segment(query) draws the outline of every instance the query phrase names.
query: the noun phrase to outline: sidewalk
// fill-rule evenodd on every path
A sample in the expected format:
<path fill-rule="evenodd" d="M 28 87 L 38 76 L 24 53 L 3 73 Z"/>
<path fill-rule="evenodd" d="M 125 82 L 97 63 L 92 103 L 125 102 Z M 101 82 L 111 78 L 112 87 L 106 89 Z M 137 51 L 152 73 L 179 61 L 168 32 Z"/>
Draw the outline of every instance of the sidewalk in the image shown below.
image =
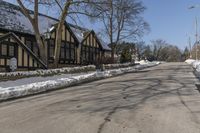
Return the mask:
<path fill-rule="evenodd" d="M 40 82 L 42 82 L 50 80 L 55 80 L 61 78 L 69 78 L 75 76 L 83 75 L 85 74 L 89 74 L 93 72 L 85 72 L 87 73 L 83 73 L 67 74 L 62 74 L 50 76 L 42 77 L 44 76 L 33 77 L 29 77 L 15 80 L 5 81 L 0 81 L 0 89 L 3 88 L 18 86 L 29 84 Z"/>
<path fill-rule="evenodd" d="M 135 72 L 142 69 L 155 66 L 159 64 L 155 63 L 150 63 L 148 64 L 138 65 L 136 66 L 124 68 L 109 70 L 108 70 L 101 72 L 96 71 L 96 72 L 83 73 L 71 74 L 64 74 L 46 77 L 32 77 L 28 78 L 20 79 L 13 81 L 0 82 L 0 101 L 6 100 L 7 99 L 16 98 L 24 96 L 31 95 L 43 92 L 57 89 L 70 86 L 75 85 L 82 83 L 96 80 L 115 76 L 129 72 Z"/>

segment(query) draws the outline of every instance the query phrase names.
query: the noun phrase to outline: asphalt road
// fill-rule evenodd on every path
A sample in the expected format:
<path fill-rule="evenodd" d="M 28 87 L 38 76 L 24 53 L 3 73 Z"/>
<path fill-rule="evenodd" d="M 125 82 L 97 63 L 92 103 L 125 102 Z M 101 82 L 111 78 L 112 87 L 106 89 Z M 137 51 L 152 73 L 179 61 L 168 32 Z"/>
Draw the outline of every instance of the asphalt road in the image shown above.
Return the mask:
<path fill-rule="evenodd" d="M 146 69 L 136 73 L 131 73 L 116 77 L 97 81 L 52 92 L 6 102 L 0 103 L 0 133 L 200 133 L 200 93 L 196 90 L 195 83 L 198 81 L 193 74 L 191 67 L 183 63 L 166 63 L 152 68 Z"/>

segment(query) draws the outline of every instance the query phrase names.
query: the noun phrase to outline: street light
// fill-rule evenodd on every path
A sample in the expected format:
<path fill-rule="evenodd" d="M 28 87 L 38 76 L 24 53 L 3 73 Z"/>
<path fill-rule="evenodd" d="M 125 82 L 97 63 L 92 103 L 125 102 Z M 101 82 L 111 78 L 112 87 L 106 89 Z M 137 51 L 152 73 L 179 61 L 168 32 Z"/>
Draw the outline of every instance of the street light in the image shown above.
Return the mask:
<path fill-rule="evenodd" d="M 200 5 L 198 4 L 190 6 L 189 5 L 188 9 L 192 9 L 200 7 Z"/>
<path fill-rule="evenodd" d="M 195 17 L 195 21 L 196 35 L 195 33 L 196 40 L 195 44 L 196 48 L 196 61 L 198 58 L 198 46 L 199 42 L 198 37 L 198 22 L 197 17 Z M 199 4 L 194 5 L 187 8 L 190 9 L 199 8 L 200 6 Z"/>

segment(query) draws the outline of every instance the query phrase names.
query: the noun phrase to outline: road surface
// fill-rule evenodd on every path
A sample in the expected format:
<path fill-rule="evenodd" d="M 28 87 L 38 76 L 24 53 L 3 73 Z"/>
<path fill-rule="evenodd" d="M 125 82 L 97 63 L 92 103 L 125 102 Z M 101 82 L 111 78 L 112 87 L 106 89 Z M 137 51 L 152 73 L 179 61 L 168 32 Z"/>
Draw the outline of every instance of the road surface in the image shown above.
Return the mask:
<path fill-rule="evenodd" d="M 52 92 L 6 102 L 0 103 L 0 133 L 200 133 L 200 93 L 196 90 L 195 83 L 198 81 L 193 74 L 191 67 L 183 63 L 166 63 L 155 67 L 146 69 L 136 73 L 130 73 L 116 77 L 97 81 Z"/>

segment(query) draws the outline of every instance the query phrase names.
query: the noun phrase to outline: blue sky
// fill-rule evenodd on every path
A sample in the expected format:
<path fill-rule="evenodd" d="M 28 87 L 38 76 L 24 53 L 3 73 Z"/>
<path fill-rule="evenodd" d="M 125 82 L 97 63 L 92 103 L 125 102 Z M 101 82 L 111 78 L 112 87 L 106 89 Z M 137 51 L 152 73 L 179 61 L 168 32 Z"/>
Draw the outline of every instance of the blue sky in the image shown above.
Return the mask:
<path fill-rule="evenodd" d="M 174 45 L 177 45 L 179 48 L 184 49 L 184 47 L 188 45 L 188 37 L 191 36 L 193 42 L 194 41 L 195 25 L 195 16 L 197 16 L 199 21 L 200 21 L 200 7 L 195 9 L 189 10 L 188 7 L 192 5 L 199 4 L 200 4 L 200 0 L 143 0 L 144 4 L 147 8 L 147 9 L 143 15 L 145 20 L 149 23 L 151 28 L 151 32 L 147 35 L 144 36 L 143 40 L 145 40 L 147 44 L 148 42 L 149 44 L 150 40 L 159 39 L 157 38 L 163 39 L 170 43 Z"/>
<path fill-rule="evenodd" d="M 194 42 L 195 26 L 195 16 L 196 18 L 197 16 L 200 23 L 200 7 L 195 9 L 189 10 L 188 7 L 192 5 L 199 4 L 200 4 L 200 0 L 142 0 L 147 9 L 142 15 L 144 18 L 150 25 L 151 30 L 149 34 L 144 36 L 141 40 L 143 40 L 148 44 L 149 44 L 151 40 L 159 39 L 163 39 L 167 41 L 167 42 L 171 44 L 176 45 L 180 48 L 183 49 L 188 45 L 188 37 L 191 36 L 192 42 Z M 88 28 L 95 29 L 99 29 L 98 24 L 89 24 L 89 21 L 84 20 L 83 25 Z M 16 0 L 7 0 L 13 2 Z M 199 24 L 199 28 L 197 29 L 200 29 L 200 24 Z"/>

